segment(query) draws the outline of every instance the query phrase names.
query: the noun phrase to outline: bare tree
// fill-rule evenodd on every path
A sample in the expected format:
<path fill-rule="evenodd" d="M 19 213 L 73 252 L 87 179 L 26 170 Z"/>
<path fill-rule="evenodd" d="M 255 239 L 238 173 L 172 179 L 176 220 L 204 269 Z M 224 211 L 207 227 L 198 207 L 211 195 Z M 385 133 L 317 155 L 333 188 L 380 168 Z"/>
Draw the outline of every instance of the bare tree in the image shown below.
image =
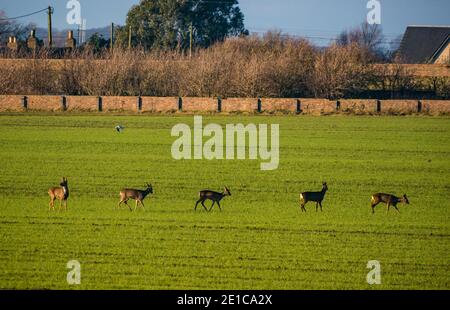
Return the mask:
<path fill-rule="evenodd" d="M 373 77 L 372 65 L 367 63 L 365 57 L 365 50 L 359 45 L 355 43 L 346 46 L 334 45 L 317 54 L 315 61 L 315 65 L 313 77 L 311 80 L 311 89 L 313 90 L 315 97 L 320 98 L 336 99 L 344 97 L 348 95 L 355 95 L 362 92 L 367 89 Z"/>
<path fill-rule="evenodd" d="M 25 26 L 16 22 L 13 20 L 9 20 L 6 14 L 3 10 L 0 10 L 0 41 L 1 43 L 6 42 L 9 36 L 14 36 L 18 38 L 19 39 L 23 39 L 26 35 L 26 34 L 32 27 L 32 25 L 29 25 Z"/>
<path fill-rule="evenodd" d="M 340 34 L 337 39 L 337 44 L 341 46 L 345 46 L 353 44 L 357 44 L 364 48 L 373 56 L 380 56 L 382 53 L 382 44 L 384 36 L 383 36 L 381 27 L 377 24 L 371 25 L 365 22 L 359 26 L 348 31 L 345 31 Z"/>
<path fill-rule="evenodd" d="M 389 42 L 389 46 L 388 50 L 386 54 L 386 57 L 389 62 L 398 62 L 400 61 L 398 51 L 399 51 L 403 36 L 404 35 L 399 35 L 394 39 Z"/>

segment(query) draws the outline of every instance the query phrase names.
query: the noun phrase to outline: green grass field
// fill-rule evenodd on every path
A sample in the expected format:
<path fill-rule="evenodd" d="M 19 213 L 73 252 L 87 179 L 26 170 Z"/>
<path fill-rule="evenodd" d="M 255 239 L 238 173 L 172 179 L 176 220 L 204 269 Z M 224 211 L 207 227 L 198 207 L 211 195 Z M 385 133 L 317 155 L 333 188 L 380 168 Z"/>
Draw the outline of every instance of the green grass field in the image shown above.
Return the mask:
<path fill-rule="evenodd" d="M 260 171 L 260 161 L 176 161 L 171 158 L 171 128 L 178 123 L 193 124 L 193 116 L 145 116 L 55 115 L 0 115 L 0 186 L 0 289 L 450 289 L 450 277 L 450 118 L 445 117 L 253 116 L 206 116 L 203 123 L 280 123 L 280 165 L 278 171 Z M 125 207 L 116 211 L 119 190 L 124 187 L 142 188 L 146 182 L 152 182 L 155 193 L 145 200 L 146 211 L 129 212 Z M 192 211 L 200 189 L 221 190 L 226 184 L 233 194 L 222 202 L 223 212 L 215 209 L 210 213 Z M 400 215 L 394 210 L 387 214 L 385 205 L 379 205 L 374 216 L 370 212 L 370 195 L 381 191 L 401 195 L 407 192 L 411 205 L 400 205 Z M 70 190 L 68 212 L 49 212 L 47 189 L 56 186 L 63 175 L 68 177 Z M 307 205 L 307 213 L 300 213 L 299 192 L 309 190 L 320 190 L 322 181 L 328 181 L 329 190 L 324 202 L 324 211 L 316 213 L 312 203 Z M 382 285 L 369 286 L 366 281 L 368 260 L 377 260 L 381 263 Z M 68 286 L 66 263 L 73 258 L 81 263 L 81 286 Z M 120 123 L 127 128 L 119 135 L 113 128 Z"/>

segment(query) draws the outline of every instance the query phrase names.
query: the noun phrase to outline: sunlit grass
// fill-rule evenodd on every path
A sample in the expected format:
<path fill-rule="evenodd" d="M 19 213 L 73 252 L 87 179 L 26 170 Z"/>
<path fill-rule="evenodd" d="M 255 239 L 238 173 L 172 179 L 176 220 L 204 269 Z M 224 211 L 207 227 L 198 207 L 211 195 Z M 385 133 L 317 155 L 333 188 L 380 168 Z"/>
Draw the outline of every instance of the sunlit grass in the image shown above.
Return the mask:
<path fill-rule="evenodd" d="M 73 289 L 66 283 L 66 263 L 73 258 L 81 262 L 82 270 L 82 289 L 392 289 L 448 289 L 450 245 L 449 207 L 450 177 L 450 119 L 423 117 L 332 117 L 204 116 L 204 123 L 280 123 L 280 167 L 274 171 L 260 171 L 260 161 L 176 161 L 172 159 L 170 129 L 177 123 L 193 124 L 193 116 L 165 116 L 35 115 L 0 115 L 0 198 L 0 288 Z M 146 182 L 152 182 L 155 193 L 145 200 L 146 210 L 131 213 L 125 208 L 115 210 L 121 187 L 143 187 Z M 221 190 L 226 184 L 233 194 L 223 200 L 223 213 L 216 209 L 210 213 L 192 211 L 199 191 L 205 188 Z M 373 216 L 370 210 L 370 194 L 381 191 L 408 195 L 411 204 L 386 214 L 386 208 L 380 205 Z M 69 212 L 49 212 L 47 188 L 57 185 L 62 176 L 68 177 L 70 189 Z M 300 212 L 298 197 L 302 190 L 320 190 L 322 180 L 328 182 L 329 190 L 323 203 L 324 212 L 316 214 L 313 203 L 307 205 L 307 214 Z M 382 268 L 382 286 L 370 287 L 366 282 L 368 260 L 380 260 Z M 114 128 L 118 123 L 126 127 L 124 133 L 118 134 Z"/>

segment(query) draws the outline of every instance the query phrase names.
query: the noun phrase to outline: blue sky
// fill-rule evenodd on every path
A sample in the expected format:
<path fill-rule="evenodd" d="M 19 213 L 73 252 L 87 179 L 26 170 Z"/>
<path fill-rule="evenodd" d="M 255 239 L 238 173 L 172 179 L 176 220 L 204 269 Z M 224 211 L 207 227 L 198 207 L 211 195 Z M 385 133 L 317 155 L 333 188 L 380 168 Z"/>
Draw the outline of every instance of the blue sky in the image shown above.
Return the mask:
<path fill-rule="evenodd" d="M 252 32 L 264 32 L 270 29 L 277 29 L 294 35 L 309 36 L 317 43 L 326 44 L 341 31 L 359 24 L 365 20 L 368 11 L 366 7 L 368 0 L 240 0 L 240 6 L 245 16 L 245 25 Z M 408 25 L 450 25 L 450 0 L 380 0 L 382 8 L 382 27 L 387 40 L 393 39 L 402 34 Z M 88 28 L 104 27 L 112 22 L 123 25 L 128 10 L 133 4 L 137 4 L 140 0 L 79 0 L 82 7 L 82 17 L 86 19 Z M 4 10 L 11 17 L 17 16 L 33 12 L 51 5 L 55 8 L 54 21 L 54 27 L 61 29 L 70 28 L 66 21 L 67 10 L 66 5 L 69 0 L 0 0 L 0 9 Z M 41 27 L 46 27 L 46 13 L 22 19 L 23 22 L 32 22 Z"/>

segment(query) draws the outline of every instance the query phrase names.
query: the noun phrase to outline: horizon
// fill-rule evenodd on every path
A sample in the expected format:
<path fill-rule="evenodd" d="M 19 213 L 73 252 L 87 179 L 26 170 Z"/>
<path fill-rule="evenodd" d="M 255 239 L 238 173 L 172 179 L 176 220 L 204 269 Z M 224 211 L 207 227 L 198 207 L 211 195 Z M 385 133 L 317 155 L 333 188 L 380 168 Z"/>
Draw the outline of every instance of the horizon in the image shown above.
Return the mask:
<path fill-rule="evenodd" d="M 364 22 L 369 11 L 367 7 L 368 0 L 348 0 L 344 3 L 331 0 L 283 0 L 279 1 L 263 0 L 240 0 L 239 5 L 244 15 L 245 26 L 251 34 L 262 34 L 273 29 L 292 36 L 305 38 L 317 45 L 330 45 L 342 31 L 351 29 Z M 450 25 L 450 17 L 447 13 L 450 9 L 450 1 L 444 0 L 399 0 L 393 1 L 381 0 L 381 26 L 384 37 L 384 43 L 388 44 L 403 35 L 406 27 L 411 25 L 446 26 Z M 140 0 L 99 0 L 95 2 L 83 0 L 79 0 L 81 6 L 82 18 L 86 20 L 86 30 L 109 27 L 111 22 L 120 25 L 125 24 L 126 16 L 132 5 L 138 4 Z M 76 30 L 79 28 L 68 24 L 66 18 L 69 11 L 66 6 L 69 1 L 45 0 L 36 0 L 30 5 L 29 1 L 19 0 L 12 2 L 0 1 L 0 8 L 10 18 L 35 12 L 50 5 L 55 9 L 53 16 L 53 29 L 57 32 L 68 30 Z M 39 28 L 47 28 L 46 12 L 41 13 L 20 19 L 16 21 L 23 24 L 34 24 Z M 107 14 L 98 14 L 103 8 L 108 8 Z"/>

